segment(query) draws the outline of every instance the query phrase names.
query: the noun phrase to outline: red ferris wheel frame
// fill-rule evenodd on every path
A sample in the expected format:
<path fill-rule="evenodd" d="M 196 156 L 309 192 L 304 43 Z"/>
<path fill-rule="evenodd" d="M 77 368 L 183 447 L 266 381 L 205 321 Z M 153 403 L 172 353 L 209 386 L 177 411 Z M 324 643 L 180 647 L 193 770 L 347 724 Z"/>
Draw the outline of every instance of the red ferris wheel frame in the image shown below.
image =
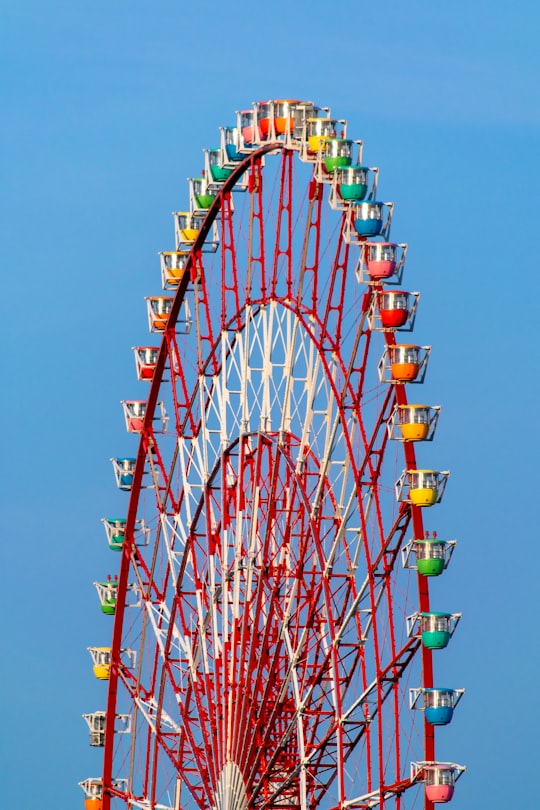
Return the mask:
<path fill-rule="evenodd" d="M 370 284 L 360 299 L 359 324 L 351 337 L 346 317 L 351 270 L 350 246 L 341 235 L 354 227 L 349 206 L 340 213 L 336 250 L 324 279 L 321 267 L 324 184 L 314 174 L 308 184 L 300 272 L 295 264 L 296 246 L 293 191 L 293 151 L 277 140 L 252 149 L 220 187 L 192 245 L 170 309 L 147 398 L 125 528 L 112 644 L 103 769 L 103 810 L 116 806 L 164 807 L 155 793 L 162 761 L 181 779 L 193 807 L 371 807 L 402 806 L 402 797 L 417 779 L 407 775 L 402 744 L 403 689 L 401 679 L 415 661 L 421 660 L 422 688 L 433 689 L 432 650 L 422 645 L 418 634 L 403 636 L 393 624 L 397 614 L 392 583 L 407 533 L 424 538 L 422 508 L 403 499 L 388 524 L 384 519 L 384 497 L 378 490 L 389 442 L 388 424 L 394 408 L 407 405 L 406 384 L 380 384 L 369 425 L 364 424 L 365 384 L 374 353 L 369 315 L 382 284 Z M 347 544 L 335 482 L 329 482 L 323 466 L 334 463 L 312 448 L 302 435 L 282 430 L 245 430 L 228 442 L 205 480 L 177 569 L 165 563 L 163 581 L 155 582 L 153 564 L 137 546 L 136 531 L 145 474 L 152 480 L 158 520 L 180 515 L 183 494 L 178 491 L 179 441 L 197 435 L 210 410 L 207 383 L 240 361 L 232 340 L 220 351 L 223 334 L 241 334 L 272 305 L 279 307 L 282 353 L 291 328 L 302 330 L 318 358 L 314 384 L 332 398 L 334 424 L 341 427 L 340 445 L 348 460 L 347 498 L 357 492 L 356 510 L 363 542 Z M 232 529 L 240 501 L 262 541 L 258 552 L 267 569 L 245 563 L 265 583 L 248 587 L 240 570 L 247 549 L 239 553 L 235 569 L 241 610 L 228 630 L 226 619 L 214 620 L 215 639 L 208 642 L 206 627 L 193 632 L 189 614 L 197 615 L 196 598 L 208 599 L 207 616 L 211 613 L 208 585 L 198 581 L 190 593 L 181 582 L 188 566 L 194 578 L 209 570 L 206 555 L 216 552 L 220 535 Z M 123 659 L 128 591 L 135 568 L 147 603 L 171 602 L 169 614 L 159 613 L 151 679 L 145 684 Z M 119 689 L 151 714 L 150 731 L 141 747 L 143 796 L 118 781 L 114 731 Z M 239 267 L 231 192 L 246 174 L 250 204 L 247 270 Z M 186 357 L 178 343 L 177 326 L 187 298 L 196 286 L 198 298 L 195 372 L 185 371 Z M 264 159 L 281 153 L 271 257 L 264 251 L 268 233 L 263 195 Z M 221 232 L 221 287 L 218 306 L 207 283 L 203 248 L 217 221 Z M 162 386 L 167 385 L 173 403 L 172 434 L 175 442 L 168 459 L 154 421 Z M 203 678 L 204 666 L 190 662 L 191 683 L 182 673 L 175 633 L 194 640 L 190 653 L 209 657 L 214 682 Z M 362 747 L 363 789 L 352 793 L 344 770 Z M 435 763 L 434 725 L 421 721 L 421 761 Z M 415 593 L 418 614 L 430 613 L 428 578 L 417 574 Z M 414 442 L 400 442 L 406 470 L 417 470 Z M 179 721 L 167 726 L 165 702 L 175 695 Z M 379 331 L 386 346 L 396 346 L 395 330 Z M 221 558 L 221 589 L 232 575 Z M 356 582 L 359 554 L 363 554 L 363 584 Z M 226 694 L 241 710 L 218 706 Z M 369 519 L 361 503 L 367 492 L 371 503 Z M 354 441 L 344 426 L 355 422 Z M 377 544 L 366 541 L 370 533 L 377 537 Z M 174 807 L 184 806 L 177 792 Z M 212 529 L 207 513 L 216 516 Z"/>

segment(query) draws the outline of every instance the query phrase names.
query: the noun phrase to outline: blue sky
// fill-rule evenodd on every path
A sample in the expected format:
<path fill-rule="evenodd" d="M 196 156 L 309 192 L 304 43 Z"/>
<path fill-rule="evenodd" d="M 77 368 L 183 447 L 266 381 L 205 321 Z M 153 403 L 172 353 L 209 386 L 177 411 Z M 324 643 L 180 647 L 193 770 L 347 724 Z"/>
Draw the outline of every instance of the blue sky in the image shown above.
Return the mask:
<path fill-rule="evenodd" d="M 130 347 L 147 339 L 144 295 L 159 293 L 157 252 L 173 245 L 171 212 L 188 199 L 185 178 L 201 170 L 201 148 L 217 145 L 217 126 L 233 122 L 233 112 L 261 98 L 309 98 L 349 120 L 350 132 L 364 140 L 366 161 L 380 167 L 383 196 L 396 202 L 394 229 L 410 246 L 410 286 L 423 294 L 415 333 L 433 348 L 425 399 L 444 405 L 435 447 L 441 468 L 453 471 L 446 497 L 437 514 L 438 531 L 460 541 L 450 571 L 437 586 L 441 601 L 465 615 L 445 659 L 447 680 L 468 690 L 444 741 L 450 756 L 468 766 L 452 807 L 531 807 L 529 792 L 536 761 L 538 643 L 537 542 L 538 373 L 536 356 L 539 288 L 535 228 L 539 215 L 540 71 L 537 33 L 540 15 L 536 3 L 390 1 L 334 8 L 320 0 L 234 6 L 213 0 L 192 4 L 116 0 L 74 3 L 7 0 L 1 11 L 2 149 L 1 332 L 4 347 L 2 489 L 4 598 L 2 690 L 4 806 L 83 807 L 78 780 L 99 773 L 99 752 L 91 751 L 81 714 L 104 706 L 105 688 L 92 678 L 87 646 L 108 640 L 92 583 L 114 568 L 99 519 L 126 507 L 113 482 L 109 456 L 131 454 L 135 445 L 125 433 L 119 400 L 138 395 Z"/>

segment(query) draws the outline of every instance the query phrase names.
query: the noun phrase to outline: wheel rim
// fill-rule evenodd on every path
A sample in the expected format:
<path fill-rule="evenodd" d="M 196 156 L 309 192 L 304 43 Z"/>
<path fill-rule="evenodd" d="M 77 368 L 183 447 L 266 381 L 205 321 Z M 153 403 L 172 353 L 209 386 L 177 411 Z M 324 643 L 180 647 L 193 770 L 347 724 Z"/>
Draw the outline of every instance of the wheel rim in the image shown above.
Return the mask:
<path fill-rule="evenodd" d="M 416 537 L 424 537 L 421 509 L 395 500 L 393 485 L 402 469 L 416 469 L 414 446 L 389 441 L 386 427 L 394 406 L 407 404 L 406 387 L 378 380 L 375 371 L 385 344 L 394 345 L 394 333 L 374 331 L 368 315 L 374 287 L 360 284 L 354 270 L 360 249 L 344 240 L 350 211 L 328 213 L 326 187 L 278 141 L 256 150 L 237 166 L 217 194 L 191 250 L 169 316 L 150 389 L 128 509 L 113 636 L 104 761 L 103 807 L 293 807 L 402 806 L 400 796 L 411 787 L 409 764 L 414 757 L 434 761 L 433 730 L 409 712 L 404 696 L 410 685 L 433 686 L 431 652 L 407 634 L 407 614 L 430 609 L 427 580 L 402 570 L 398 556 L 410 527 Z M 130 735 L 113 734 L 115 714 L 131 713 Z M 130 584 L 136 584 L 140 598 L 136 608 L 124 607 Z M 142 519 L 151 531 L 151 543 L 142 546 L 136 522 Z M 155 421 L 163 401 L 171 419 L 163 433 Z M 231 190 L 246 176 L 248 189 L 239 205 Z M 216 225 L 220 238 L 216 252 L 205 252 Z M 137 663 L 131 668 L 121 651 L 127 648 L 137 651 Z M 265 161 L 276 163 L 272 186 Z"/>

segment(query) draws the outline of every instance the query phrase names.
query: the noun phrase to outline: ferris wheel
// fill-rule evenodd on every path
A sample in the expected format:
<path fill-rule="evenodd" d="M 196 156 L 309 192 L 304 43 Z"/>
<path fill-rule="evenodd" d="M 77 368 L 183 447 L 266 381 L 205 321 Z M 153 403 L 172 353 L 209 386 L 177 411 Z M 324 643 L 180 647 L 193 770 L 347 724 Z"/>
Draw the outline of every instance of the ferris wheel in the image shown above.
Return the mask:
<path fill-rule="evenodd" d="M 151 344 L 134 347 L 136 372 L 145 393 L 122 403 L 126 426 L 139 448 L 133 456 L 112 459 L 117 486 L 130 498 L 122 516 L 103 519 L 110 548 L 120 553 L 119 575 L 95 584 L 103 613 L 115 615 L 111 643 L 90 649 L 96 677 L 108 682 L 108 698 L 101 710 L 87 715 L 91 744 L 104 749 L 100 775 L 81 781 L 87 810 L 236 810 L 382 808 L 426 808 L 449 801 L 464 766 L 436 760 L 435 729 L 449 723 L 464 690 L 443 685 L 445 649 L 461 617 L 451 605 L 430 604 L 429 581 L 446 570 L 456 544 L 424 529 L 423 513 L 442 499 L 449 473 L 417 464 L 417 449 L 428 466 L 440 408 L 423 402 L 420 392 L 431 349 L 411 341 L 419 295 L 401 286 L 407 246 L 390 240 L 393 205 L 377 195 L 378 169 L 363 162 L 363 143 L 347 135 L 347 122 L 308 101 L 263 101 L 237 114 L 236 126 L 221 127 L 218 146 L 204 151 L 204 172 L 189 180 L 189 210 L 174 212 L 175 250 L 160 253 L 162 293 L 146 298 Z"/>

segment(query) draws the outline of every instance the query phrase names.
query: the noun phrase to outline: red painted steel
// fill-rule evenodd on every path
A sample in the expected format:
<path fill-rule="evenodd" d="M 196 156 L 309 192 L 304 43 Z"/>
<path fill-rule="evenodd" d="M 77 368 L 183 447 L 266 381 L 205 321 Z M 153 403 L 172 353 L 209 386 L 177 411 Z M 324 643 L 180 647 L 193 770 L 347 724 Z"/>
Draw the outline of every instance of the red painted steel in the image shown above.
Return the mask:
<path fill-rule="evenodd" d="M 380 791 L 379 807 L 400 807 L 400 797 L 409 787 L 405 744 L 413 721 L 403 703 L 404 682 L 420 658 L 423 686 L 433 686 L 432 653 L 404 635 L 402 598 L 400 552 L 408 533 L 424 537 L 421 509 L 401 503 L 388 515 L 388 462 L 392 454 L 386 426 L 395 404 L 407 404 L 406 386 L 377 383 L 375 376 L 377 351 L 395 343 L 393 332 L 371 333 L 367 317 L 373 292 L 357 298 L 349 245 L 342 240 L 348 214 L 339 215 L 333 233 L 324 231 L 324 185 L 310 179 L 305 191 L 306 209 L 298 227 L 293 152 L 274 142 L 256 150 L 241 162 L 217 194 L 195 242 L 176 293 L 152 379 L 131 492 L 120 571 L 106 722 L 103 810 L 146 797 L 153 809 L 167 790 L 172 805 L 178 774 L 183 785 L 181 808 L 214 808 L 230 763 L 240 770 L 248 808 L 276 808 L 307 806 L 342 807 L 352 796 Z M 218 432 L 220 408 L 228 408 L 224 390 L 248 384 L 240 367 L 247 354 L 261 352 L 261 389 L 248 389 L 262 411 L 265 392 L 264 350 L 250 336 L 275 305 L 275 343 L 291 324 L 300 334 L 298 367 L 304 367 L 315 411 L 326 404 L 336 433 L 326 441 L 340 449 L 349 471 L 334 471 L 331 452 L 326 458 L 313 426 L 297 433 L 273 425 L 224 438 L 218 459 L 206 469 L 202 437 Z M 112 733 L 119 695 L 137 708 L 130 749 L 121 754 L 119 736 Z M 220 291 L 211 286 L 211 262 L 202 251 L 213 221 L 220 222 Z M 271 217 L 263 191 L 263 156 L 282 152 Z M 172 438 L 153 433 L 152 423 L 163 386 L 170 390 Z M 242 231 L 233 212 L 231 190 L 244 173 L 248 174 L 247 212 Z M 136 578 L 144 608 L 134 618 L 125 606 L 128 582 Z M 192 338 L 177 335 L 176 324 L 185 301 L 193 307 Z M 417 610 L 429 611 L 428 579 L 418 576 L 412 600 Z M 136 544 L 136 518 L 152 520 L 152 542 L 148 550 Z M 358 533 L 348 538 L 340 485 L 353 504 Z M 422 759 L 435 760 L 433 727 L 424 724 Z M 127 768 L 132 782 L 126 794 L 113 784 L 117 768 Z M 406 469 L 416 468 L 414 443 L 399 443 Z M 122 649 L 133 643 L 139 658 L 134 667 L 127 665 Z M 354 795 L 347 767 L 357 768 L 362 785 Z M 206 471 L 195 500 L 192 491 L 199 463 Z M 316 366 L 303 357 L 304 345 L 316 353 Z M 167 536 L 174 536 L 180 552 L 168 547 Z M 287 385 L 276 370 L 272 386 Z M 305 396 L 297 379 L 296 398 Z M 303 427 L 293 412 L 290 422 Z"/>

